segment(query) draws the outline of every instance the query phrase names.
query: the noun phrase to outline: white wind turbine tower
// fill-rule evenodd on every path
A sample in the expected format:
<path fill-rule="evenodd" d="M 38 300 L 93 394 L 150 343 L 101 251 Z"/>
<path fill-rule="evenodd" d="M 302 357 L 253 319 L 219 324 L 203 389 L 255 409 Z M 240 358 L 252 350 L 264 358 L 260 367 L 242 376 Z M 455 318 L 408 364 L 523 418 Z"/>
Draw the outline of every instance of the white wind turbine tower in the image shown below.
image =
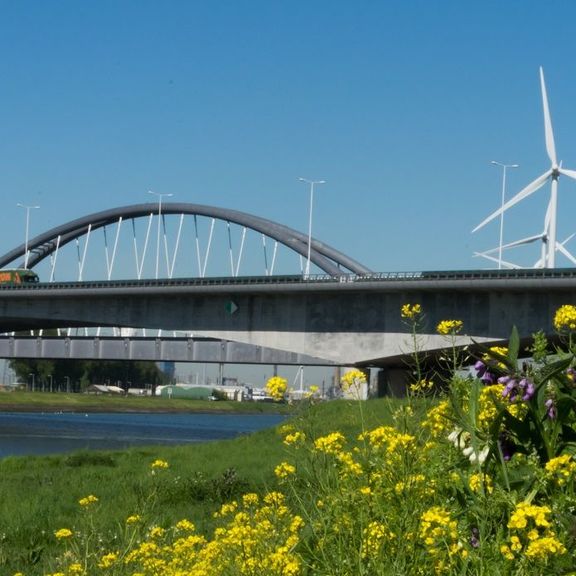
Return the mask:
<path fill-rule="evenodd" d="M 513 206 L 540 189 L 547 181 L 551 179 L 551 193 L 546 215 L 543 236 L 547 244 L 541 260 L 542 267 L 555 268 L 555 253 L 557 249 L 566 254 L 564 243 L 556 243 L 557 207 L 557 201 L 558 179 L 561 174 L 576 180 L 576 171 L 563 168 L 558 164 L 546 90 L 543 70 L 540 66 L 540 76 L 543 105 L 546 150 L 552 166 L 543 174 L 538 177 L 478 225 L 472 232 L 475 232 Z M 524 239 L 525 243 L 529 239 Z"/>

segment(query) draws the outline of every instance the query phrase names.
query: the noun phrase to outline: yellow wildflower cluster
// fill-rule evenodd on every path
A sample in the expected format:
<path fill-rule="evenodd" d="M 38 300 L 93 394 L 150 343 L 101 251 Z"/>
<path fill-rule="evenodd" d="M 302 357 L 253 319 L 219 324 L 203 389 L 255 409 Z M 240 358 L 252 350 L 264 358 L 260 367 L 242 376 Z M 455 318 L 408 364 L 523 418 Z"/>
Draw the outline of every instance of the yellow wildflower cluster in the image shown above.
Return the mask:
<path fill-rule="evenodd" d="M 437 438 L 445 435 L 452 425 L 451 417 L 452 413 L 449 401 L 445 400 L 440 402 L 434 407 L 429 410 L 426 415 L 426 419 L 422 422 L 422 426 L 429 429 L 431 434 L 435 438 Z"/>
<path fill-rule="evenodd" d="M 363 472 L 362 466 L 356 461 L 350 452 L 342 451 L 335 456 L 337 460 L 341 465 L 341 471 L 343 476 L 360 476 Z"/>
<path fill-rule="evenodd" d="M 494 490 L 492 479 L 489 475 L 482 473 L 475 473 L 470 476 L 468 481 L 470 489 L 473 492 L 482 494 L 491 494 Z"/>
<path fill-rule="evenodd" d="M 296 472 L 296 468 L 295 466 L 285 462 L 284 462 L 275 467 L 274 472 L 277 478 L 281 479 L 285 479 L 290 476 L 294 475 Z"/>
<path fill-rule="evenodd" d="M 317 438 L 314 443 L 314 447 L 318 452 L 322 452 L 328 454 L 334 455 L 338 455 L 342 450 L 346 440 L 344 436 L 341 432 L 335 432 L 325 436 Z"/>
<path fill-rule="evenodd" d="M 165 461 L 160 459 L 158 459 L 153 462 L 152 461 L 151 468 L 152 470 L 167 469 L 169 468 L 169 464 Z"/>
<path fill-rule="evenodd" d="M 553 322 L 554 326 L 557 331 L 572 331 L 576 330 L 576 306 L 572 305 L 563 305 L 556 311 Z"/>
<path fill-rule="evenodd" d="M 376 558 L 381 552 L 383 545 L 388 543 L 396 538 L 395 534 L 388 529 L 382 522 L 372 521 L 368 525 L 363 531 L 362 538 L 362 558 Z"/>
<path fill-rule="evenodd" d="M 108 569 L 114 566 L 118 559 L 118 554 L 116 553 L 108 553 L 101 557 L 100 561 L 98 563 L 98 567 L 105 569 Z"/>
<path fill-rule="evenodd" d="M 396 483 L 394 487 L 394 491 L 396 495 L 412 496 L 416 495 L 420 497 L 423 495 L 428 496 L 433 496 L 435 492 L 435 482 L 429 480 L 422 474 L 416 474 L 407 477 L 403 480 Z"/>
<path fill-rule="evenodd" d="M 396 428 L 389 426 L 381 426 L 363 433 L 359 436 L 359 440 L 367 442 L 371 449 L 376 453 L 380 452 L 386 454 L 386 464 L 392 465 L 399 459 L 403 459 L 407 454 L 416 452 L 416 438 L 408 434 L 399 432 Z"/>
<path fill-rule="evenodd" d="M 517 504 L 515 509 L 510 518 L 508 525 L 510 532 L 509 542 L 501 546 L 500 551 L 506 559 L 513 560 L 521 554 L 529 558 L 539 560 L 545 560 L 552 556 L 566 553 L 566 548 L 557 538 L 552 528 L 549 518 L 552 510 L 547 506 L 536 506 L 525 500 Z"/>
<path fill-rule="evenodd" d="M 460 558 L 465 558 L 468 554 L 466 550 L 458 539 L 458 531 L 457 522 L 451 518 L 450 512 L 440 506 L 434 506 L 422 514 L 420 521 L 419 537 L 429 554 L 436 559 L 435 569 L 437 574 L 442 574 L 447 573 L 450 565 Z"/>
<path fill-rule="evenodd" d="M 435 385 L 433 381 L 429 380 L 421 379 L 420 381 L 410 384 L 409 388 L 411 392 L 416 394 L 429 392 L 434 389 Z"/>
<path fill-rule="evenodd" d="M 357 369 L 353 369 L 348 371 L 341 377 L 340 381 L 343 389 L 347 390 L 354 387 L 358 387 L 367 382 L 365 373 Z"/>
<path fill-rule="evenodd" d="M 62 528 L 54 532 L 55 537 L 59 540 L 67 539 L 72 537 L 73 533 L 70 529 L 66 528 Z"/>
<path fill-rule="evenodd" d="M 93 495 L 89 495 L 89 496 L 82 498 L 78 501 L 80 506 L 84 507 L 88 507 L 93 504 L 99 501 L 97 497 Z"/>
<path fill-rule="evenodd" d="M 404 304 L 401 308 L 401 317 L 405 319 L 412 320 L 416 318 L 421 314 L 422 310 L 420 304 Z"/>
<path fill-rule="evenodd" d="M 571 454 L 565 454 L 547 461 L 545 468 L 547 477 L 554 480 L 558 486 L 564 486 L 573 477 L 576 470 L 576 462 Z"/>
<path fill-rule="evenodd" d="M 285 378 L 278 376 L 274 376 L 269 378 L 266 384 L 265 389 L 266 393 L 274 399 L 274 400 L 279 401 L 283 399 L 286 393 L 287 389 L 287 381 Z"/>
<path fill-rule="evenodd" d="M 445 335 L 456 335 L 462 330 L 463 326 L 463 322 L 460 320 L 442 320 L 436 327 L 438 334 Z"/>
<path fill-rule="evenodd" d="M 526 404 L 521 402 L 513 403 L 502 403 L 502 393 L 505 387 L 502 383 L 484 386 L 481 391 L 479 398 L 479 404 L 477 420 L 479 427 L 483 430 L 488 431 L 502 406 L 513 416 L 517 418 L 523 418 L 527 412 L 527 408 Z"/>
<path fill-rule="evenodd" d="M 179 576 L 183 574 L 190 576 L 209 576 L 227 574 L 253 574 L 260 573 L 275 576 L 296 576 L 301 573 L 301 562 L 294 550 L 299 541 L 299 534 L 304 525 L 303 520 L 289 511 L 283 495 L 273 491 L 261 499 L 255 494 L 246 494 L 241 501 L 225 504 L 215 516 L 222 524 L 215 529 L 213 538 L 210 542 L 203 536 L 196 533 L 194 525 L 186 520 L 182 520 L 171 530 L 151 530 L 147 539 L 138 543 L 122 561 L 133 573 L 143 576 Z M 110 567 L 119 562 L 113 552 L 100 558 L 100 566 Z"/>
<path fill-rule="evenodd" d="M 306 440 L 306 434 L 300 431 L 294 431 L 296 432 L 288 433 L 284 438 L 283 443 L 288 446 L 300 446 L 304 444 Z"/>

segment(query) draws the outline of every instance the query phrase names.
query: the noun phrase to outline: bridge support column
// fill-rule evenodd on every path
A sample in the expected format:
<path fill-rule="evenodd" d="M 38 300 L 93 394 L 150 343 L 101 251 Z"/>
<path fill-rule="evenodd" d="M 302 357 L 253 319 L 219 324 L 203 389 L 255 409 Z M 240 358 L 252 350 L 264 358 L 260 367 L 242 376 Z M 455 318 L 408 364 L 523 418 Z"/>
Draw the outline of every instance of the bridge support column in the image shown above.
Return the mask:
<path fill-rule="evenodd" d="M 407 396 L 407 387 L 410 381 L 410 370 L 403 368 L 384 368 L 377 373 L 377 396 L 380 397 L 387 396 L 400 398 Z"/>

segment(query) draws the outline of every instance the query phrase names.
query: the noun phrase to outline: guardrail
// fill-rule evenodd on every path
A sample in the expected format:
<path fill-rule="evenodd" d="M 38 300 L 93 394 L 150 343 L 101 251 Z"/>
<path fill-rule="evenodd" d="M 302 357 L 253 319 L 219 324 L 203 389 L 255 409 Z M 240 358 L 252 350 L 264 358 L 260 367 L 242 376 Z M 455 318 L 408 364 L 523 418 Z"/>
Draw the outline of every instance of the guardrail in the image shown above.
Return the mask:
<path fill-rule="evenodd" d="M 231 285 L 268 285 L 326 283 L 360 283 L 380 281 L 412 281 L 433 280 L 438 281 L 447 280 L 494 280 L 560 278 L 576 278 L 576 268 L 558 268 L 552 269 L 477 270 L 439 271 L 405 272 L 383 272 L 358 275 L 348 274 L 333 276 L 325 274 L 304 276 L 298 275 L 223 277 L 156 279 L 134 279 L 103 281 L 75 281 L 46 283 L 0 284 L 0 290 L 24 290 L 81 289 L 106 288 L 192 286 Z"/>

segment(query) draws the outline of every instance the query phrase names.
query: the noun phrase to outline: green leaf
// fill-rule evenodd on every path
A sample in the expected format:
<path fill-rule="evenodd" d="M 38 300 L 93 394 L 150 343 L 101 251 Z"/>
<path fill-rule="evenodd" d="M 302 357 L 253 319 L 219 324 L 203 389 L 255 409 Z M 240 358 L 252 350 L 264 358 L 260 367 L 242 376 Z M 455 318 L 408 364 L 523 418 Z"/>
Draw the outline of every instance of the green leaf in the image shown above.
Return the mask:
<path fill-rule="evenodd" d="M 515 368 L 517 367 L 518 356 L 520 347 L 520 340 L 518 331 L 516 327 L 517 326 L 513 326 L 509 340 L 508 347 L 508 357 L 509 365 Z"/>

